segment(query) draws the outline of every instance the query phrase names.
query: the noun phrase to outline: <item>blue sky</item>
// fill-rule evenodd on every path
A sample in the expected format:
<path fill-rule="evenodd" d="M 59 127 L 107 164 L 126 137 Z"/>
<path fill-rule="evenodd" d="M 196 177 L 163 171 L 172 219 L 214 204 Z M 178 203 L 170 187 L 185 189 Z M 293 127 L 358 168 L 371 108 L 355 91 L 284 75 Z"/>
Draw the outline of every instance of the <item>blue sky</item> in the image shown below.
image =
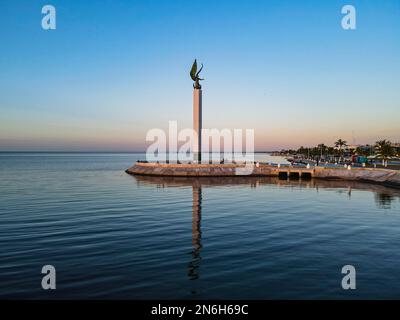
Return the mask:
<path fill-rule="evenodd" d="M 192 127 L 192 83 L 188 74 L 194 58 L 204 63 L 203 102 L 203 126 L 209 128 L 255 128 L 256 148 L 266 150 L 313 145 L 320 143 L 330 144 L 339 137 L 351 143 L 371 143 L 382 138 L 400 141 L 400 0 L 374 1 L 297 1 L 293 0 L 259 1 L 205 0 L 196 2 L 179 0 L 113 1 L 0 0 L 0 89 L 0 150 L 109 150 L 136 151 L 146 149 L 145 134 L 150 128 L 167 128 L 169 120 L 178 120 L 180 128 Z M 47 4 L 53 4 L 57 11 L 57 30 L 44 31 L 41 27 L 41 7 Z M 346 4 L 353 4 L 357 11 L 357 30 L 341 29 L 341 7 Z"/>

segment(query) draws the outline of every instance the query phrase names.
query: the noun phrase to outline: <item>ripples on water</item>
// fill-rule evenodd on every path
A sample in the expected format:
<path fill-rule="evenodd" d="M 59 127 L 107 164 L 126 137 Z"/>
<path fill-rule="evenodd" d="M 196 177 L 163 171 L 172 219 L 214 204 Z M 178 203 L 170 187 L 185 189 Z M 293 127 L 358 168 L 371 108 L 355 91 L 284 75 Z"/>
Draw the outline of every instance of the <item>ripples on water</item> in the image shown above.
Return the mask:
<path fill-rule="evenodd" d="M 200 179 L 133 177 L 123 171 L 144 156 L 139 154 L 0 154 L 0 298 L 7 298 L 308 298 L 398 298 L 400 294 L 400 231 L 400 190 L 374 185 L 334 181 L 286 181 L 270 178 Z M 41 289 L 41 266 L 51 264 L 57 268 L 57 290 L 49 292 Z M 357 268 L 357 291 L 343 291 L 341 287 L 341 266 L 351 264 Z"/>

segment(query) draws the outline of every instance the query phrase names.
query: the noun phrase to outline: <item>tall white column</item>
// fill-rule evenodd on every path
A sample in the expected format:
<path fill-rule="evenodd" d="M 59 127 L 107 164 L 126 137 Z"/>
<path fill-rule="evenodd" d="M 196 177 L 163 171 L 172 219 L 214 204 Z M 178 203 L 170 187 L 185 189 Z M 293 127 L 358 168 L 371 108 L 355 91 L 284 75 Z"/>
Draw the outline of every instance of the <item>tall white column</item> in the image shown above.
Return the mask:
<path fill-rule="evenodd" d="M 202 119 L 202 90 L 200 89 L 194 89 L 193 94 L 193 128 L 197 135 L 197 137 L 194 142 L 193 146 L 193 150 L 194 160 L 200 162 L 201 160 L 201 141 Z"/>

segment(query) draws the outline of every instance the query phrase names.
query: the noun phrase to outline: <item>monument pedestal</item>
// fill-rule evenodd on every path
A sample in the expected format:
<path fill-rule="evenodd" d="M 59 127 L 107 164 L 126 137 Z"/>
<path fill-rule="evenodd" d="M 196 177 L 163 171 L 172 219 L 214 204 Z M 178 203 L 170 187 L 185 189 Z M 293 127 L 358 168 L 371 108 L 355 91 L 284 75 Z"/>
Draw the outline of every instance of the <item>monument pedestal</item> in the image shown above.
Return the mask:
<path fill-rule="evenodd" d="M 196 134 L 193 144 L 193 151 L 194 161 L 198 162 L 199 164 L 201 161 L 201 142 L 202 120 L 202 91 L 201 89 L 197 89 L 195 88 L 193 92 L 193 129 Z"/>

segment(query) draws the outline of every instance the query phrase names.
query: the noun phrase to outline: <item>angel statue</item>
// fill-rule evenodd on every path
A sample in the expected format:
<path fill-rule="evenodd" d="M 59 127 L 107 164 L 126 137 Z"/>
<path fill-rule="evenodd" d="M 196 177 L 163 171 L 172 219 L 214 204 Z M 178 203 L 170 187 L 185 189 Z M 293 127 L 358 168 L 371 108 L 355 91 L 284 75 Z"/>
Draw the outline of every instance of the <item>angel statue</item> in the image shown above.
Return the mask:
<path fill-rule="evenodd" d="M 202 70 L 203 69 L 203 65 L 201 65 L 201 67 L 199 71 L 197 73 L 197 63 L 196 58 L 191 69 L 190 74 L 191 77 L 193 81 L 195 81 L 195 83 L 193 85 L 194 88 L 197 89 L 201 89 L 201 84 L 200 86 L 199 80 L 205 80 L 200 78 L 199 79 L 199 74 Z"/>

